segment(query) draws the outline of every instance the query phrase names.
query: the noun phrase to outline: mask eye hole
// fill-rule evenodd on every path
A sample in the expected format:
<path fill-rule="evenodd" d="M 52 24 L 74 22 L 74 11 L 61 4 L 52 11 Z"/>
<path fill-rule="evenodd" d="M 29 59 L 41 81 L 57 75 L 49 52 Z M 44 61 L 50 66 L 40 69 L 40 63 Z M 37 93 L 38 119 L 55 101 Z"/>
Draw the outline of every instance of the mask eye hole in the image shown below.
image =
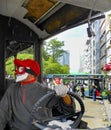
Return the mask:
<path fill-rule="evenodd" d="M 19 67 L 18 70 L 20 73 L 24 72 L 25 70 L 25 68 L 23 67 Z"/>
<path fill-rule="evenodd" d="M 25 72 L 25 67 L 17 67 L 16 72 L 15 70 L 15 74 L 24 74 Z"/>

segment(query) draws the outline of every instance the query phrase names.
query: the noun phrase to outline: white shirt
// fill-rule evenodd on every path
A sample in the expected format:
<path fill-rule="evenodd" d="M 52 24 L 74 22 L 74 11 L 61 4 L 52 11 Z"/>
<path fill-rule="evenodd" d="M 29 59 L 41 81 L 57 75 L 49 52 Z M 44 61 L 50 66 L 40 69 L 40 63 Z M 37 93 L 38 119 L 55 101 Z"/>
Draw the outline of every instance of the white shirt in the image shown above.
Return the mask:
<path fill-rule="evenodd" d="M 108 83 L 108 90 L 111 90 L 111 83 Z"/>

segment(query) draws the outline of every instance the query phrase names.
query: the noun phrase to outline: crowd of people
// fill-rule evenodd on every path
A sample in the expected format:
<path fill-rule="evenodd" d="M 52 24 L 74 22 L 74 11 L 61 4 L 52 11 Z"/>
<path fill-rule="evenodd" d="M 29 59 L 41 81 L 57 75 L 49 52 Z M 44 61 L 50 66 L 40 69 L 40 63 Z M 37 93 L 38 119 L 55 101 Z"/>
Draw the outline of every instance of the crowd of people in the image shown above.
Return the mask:
<path fill-rule="evenodd" d="M 51 80 L 47 82 L 46 79 L 44 83 L 44 84 L 48 84 L 47 85 L 50 89 L 54 89 L 55 83 L 55 81 L 59 81 L 59 82 L 67 87 L 69 92 L 79 93 L 77 94 L 80 96 L 83 100 L 85 96 L 85 85 L 83 84 L 77 85 L 79 84 L 74 84 L 76 83 L 72 80 L 69 82 L 64 82 L 63 79 L 59 78 L 60 77 L 56 77 Z"/>
<path fill-rule="evenodd" d="M 101 96 L 101 93 L 99 87 L 93 83 L 92 84 L 91 83 L 89 87 L 88 84 L 84 83 L 76 82 L 73 81 L 75 80 L 70 80 L 69 82 L 65 81 L 67 82 L 63 81 L 64 80 L 58 77 L 57 77 L 55 78 L 54 79 L 47 82 L 47 80 L 45 81 L 48 87 L 52 89 L 53 89 L 54 85 L 53 82 L 56 78 L 57 79 L 61 80 L 62 84 L 64 84 L 68 89 L 68 91 L 76 93 L 84 100 L 86 95 L 85 94 L 85 88 L 86 90 L 89 89 L 89 96 L 92 96 L 92 100 L 95 101 L 97 100 L 97 96 Z M 111 96 L 109 96 L 108 99 L 111 99 L 109 97 Z M 110 90 L 110 87 L 109 88 Z M 109 92 L 110 94 L 110 91 Z"/>

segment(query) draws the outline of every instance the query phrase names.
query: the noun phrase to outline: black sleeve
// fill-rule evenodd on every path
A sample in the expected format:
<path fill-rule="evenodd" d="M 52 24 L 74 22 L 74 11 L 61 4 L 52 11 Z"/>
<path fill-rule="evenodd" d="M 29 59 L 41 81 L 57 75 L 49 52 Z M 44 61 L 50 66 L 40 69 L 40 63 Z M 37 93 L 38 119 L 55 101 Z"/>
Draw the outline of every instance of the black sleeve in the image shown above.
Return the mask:
<path fill-rule="evenodd" d="M 10 102 L 10 98 L 9 94 L 10 88 L 8 88 L 6 92 L 2 98 L 0 102 L 0 130 L 3 130 L 8 122 L 11 116 L 11 111 Z"/>

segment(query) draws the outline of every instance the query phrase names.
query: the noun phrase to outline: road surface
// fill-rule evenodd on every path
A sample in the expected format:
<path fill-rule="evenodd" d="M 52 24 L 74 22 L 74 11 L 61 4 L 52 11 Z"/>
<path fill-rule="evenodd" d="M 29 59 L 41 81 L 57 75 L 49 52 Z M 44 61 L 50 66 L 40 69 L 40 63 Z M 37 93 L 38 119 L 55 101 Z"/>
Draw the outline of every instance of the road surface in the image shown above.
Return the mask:
<path fill-rule="evenodd" d="M 95 102 L 90 98 L 86 98 L 83 100 L 85 107 L 85 112 L 83 116 L 82 120 L 87 122 L 88 123 L 88 127 L 89 129 L 102 128 L 107 128 L 110 124 L 111 123 L 107 120 L 107 116 L 105 107 L 104 103 L 100 103 L 100 100 L 95 101 Z"/>

